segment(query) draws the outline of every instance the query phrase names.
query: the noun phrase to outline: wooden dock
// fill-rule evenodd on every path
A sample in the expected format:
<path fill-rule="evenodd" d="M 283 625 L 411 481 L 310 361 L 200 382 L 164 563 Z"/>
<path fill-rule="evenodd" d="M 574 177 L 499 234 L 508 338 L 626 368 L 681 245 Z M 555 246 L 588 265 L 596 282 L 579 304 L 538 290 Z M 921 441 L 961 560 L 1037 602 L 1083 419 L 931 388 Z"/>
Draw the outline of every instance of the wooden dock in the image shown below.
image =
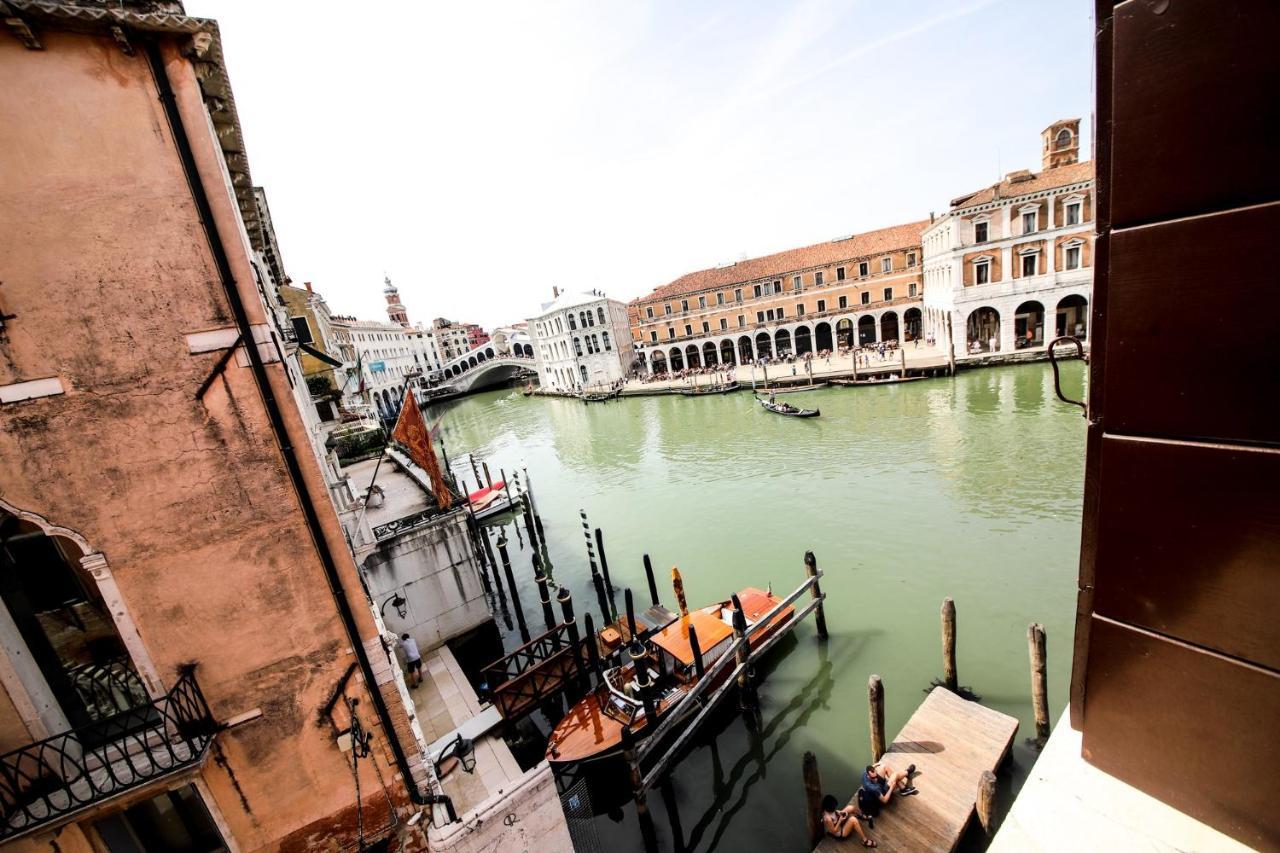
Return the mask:
<path fill-rule="evenodd" d="M 864 828 L 882 851 L 954 850 L 969 823 L 975 807 L 982 772 L 996 770 L 1007 754 L 1018 727 L 1017 719 L 961 698 L 942 687 L 934 688 L 886 750 L 883 761 L 896 770 L 904 770 L 910 763 L 917 766 L 913 781 L 920 794 L 908 797 L 894 796 L 875 819 L 875 830 Z M 844 841 L 824 837 L 816 849 L 819 853 L 834 853 L 859 847 L 856 837 Z"/>

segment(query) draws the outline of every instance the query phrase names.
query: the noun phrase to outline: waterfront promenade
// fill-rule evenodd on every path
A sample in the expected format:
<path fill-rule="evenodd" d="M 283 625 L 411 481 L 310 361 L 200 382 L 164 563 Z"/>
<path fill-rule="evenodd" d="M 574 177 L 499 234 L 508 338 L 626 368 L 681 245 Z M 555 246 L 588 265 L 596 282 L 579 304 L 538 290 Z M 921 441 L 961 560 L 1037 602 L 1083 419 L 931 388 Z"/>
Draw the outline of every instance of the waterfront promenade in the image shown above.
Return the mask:
<path fill-rule="evenodd" d="M 792 363 L 777 363 L 766 365 L 738 365 L 711 373 L 668 378 L 649 381 L 632 379 L 627 382 L 622 394 L 627 395 L 712 385 L 723 381 L 727 373 L 743 386 L 750 387 L 753 379 L 758 386 L 767 383 L 802 384 L 810 374 L 816 383 L 836 378 L 852 378 L 854 374 L 854 356 L 850 354 L 840 355 L 834 353 L 829 357 L 815 356 L 807 365 L 800 357 Z M 887 350 L 882 360 L 877 353 L 858 354 L 857 374 L 860 378 L 897 372 L 902 369 L 904 353 L 906 370 L 910 372 L 946 368 L 948 364 L 945 350 L 922 344 L 918 348 L 911 344 L 901 349 Z"/>

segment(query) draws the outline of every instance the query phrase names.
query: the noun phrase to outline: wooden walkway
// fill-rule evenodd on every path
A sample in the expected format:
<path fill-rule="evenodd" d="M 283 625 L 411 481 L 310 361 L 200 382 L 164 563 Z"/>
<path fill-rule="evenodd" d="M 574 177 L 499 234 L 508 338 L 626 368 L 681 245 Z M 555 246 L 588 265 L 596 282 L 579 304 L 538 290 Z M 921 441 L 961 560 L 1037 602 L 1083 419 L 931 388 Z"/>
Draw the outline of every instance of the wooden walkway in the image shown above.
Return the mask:
<path fill-rule="evenodd" d="M 981 772 L 994 771 L 1006 756 L 1018 727 L 1017 719 L 958 697 L 942 687 L 935 687 L 887 749 L 883 761 L 898 771 L 914 763 L 917 767 L 914 782 L 920 793 L 909 797 L 894 796 L 875 821 L 875 830 L 867 830 L 881 851 L 954 850 L 966 828 L 974 810 Z M 848 840 L 823 839 L 816 849 L 822 853 L 835 853 L 860 847 L 855 835 Z"/>

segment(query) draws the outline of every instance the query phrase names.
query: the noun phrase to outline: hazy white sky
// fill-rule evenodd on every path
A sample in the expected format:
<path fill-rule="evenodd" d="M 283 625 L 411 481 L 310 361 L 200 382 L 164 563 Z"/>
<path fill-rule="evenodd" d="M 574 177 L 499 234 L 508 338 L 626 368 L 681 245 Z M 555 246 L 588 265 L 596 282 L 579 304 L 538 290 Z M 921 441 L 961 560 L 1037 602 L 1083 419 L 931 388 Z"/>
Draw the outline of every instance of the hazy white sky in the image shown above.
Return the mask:
<path fill-rule="evenodd" d="M 1091 0 L 805 0 L 801 2 L 481 2 L 383 3 L 186 0 L 188 13 L 218 19 L 255 180 L 267 190 L 287 269 L 295 282 L 312 281 L 334 311 L 383 320 L 382 273 L 396 281 L 413 322 L 440 316 L 492 326 L 531 317 L 555 286 L 578 291 L 598 288 L 624 301 L 698 268 L 916 219 L 1015 168 L 1039 169 L 1039 132 L 1056 118 L 1083 117 L 1082 138 L 1092 138 Z"/>

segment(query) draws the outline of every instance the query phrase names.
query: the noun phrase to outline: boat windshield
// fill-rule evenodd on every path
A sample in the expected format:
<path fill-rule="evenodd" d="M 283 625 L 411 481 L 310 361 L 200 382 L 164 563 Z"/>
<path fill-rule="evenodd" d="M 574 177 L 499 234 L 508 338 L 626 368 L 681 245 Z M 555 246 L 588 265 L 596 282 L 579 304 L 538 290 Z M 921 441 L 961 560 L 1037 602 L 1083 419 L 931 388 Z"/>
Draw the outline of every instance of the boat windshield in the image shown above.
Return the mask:
<path fill-rule="evenodd" d="M 637 714 L 642 712 L 640 703 L 625 694 L 625 681 L 630 677 L 630 673 L 619 666 L 606 671 L 603 682 L 597 689 L 596 695 L 600 706 L 606 715 L 624 724 L 630 724 Z"/>

